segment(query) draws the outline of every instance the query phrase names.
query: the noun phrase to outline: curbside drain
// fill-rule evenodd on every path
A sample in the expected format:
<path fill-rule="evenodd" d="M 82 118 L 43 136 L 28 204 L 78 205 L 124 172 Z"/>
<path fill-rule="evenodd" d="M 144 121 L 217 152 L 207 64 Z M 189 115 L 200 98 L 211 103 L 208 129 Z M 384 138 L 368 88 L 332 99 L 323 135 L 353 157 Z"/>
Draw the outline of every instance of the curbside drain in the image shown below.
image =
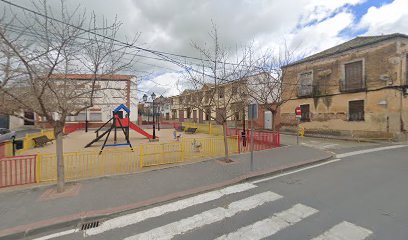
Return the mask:
<path fill-rule="evenodd" d="M 98 227 L 100 225 L 100 221 L 92 221 L 94 222 L 83 223 L 81 226 L 81 231 L 87 230 L 89 229 Z"/>

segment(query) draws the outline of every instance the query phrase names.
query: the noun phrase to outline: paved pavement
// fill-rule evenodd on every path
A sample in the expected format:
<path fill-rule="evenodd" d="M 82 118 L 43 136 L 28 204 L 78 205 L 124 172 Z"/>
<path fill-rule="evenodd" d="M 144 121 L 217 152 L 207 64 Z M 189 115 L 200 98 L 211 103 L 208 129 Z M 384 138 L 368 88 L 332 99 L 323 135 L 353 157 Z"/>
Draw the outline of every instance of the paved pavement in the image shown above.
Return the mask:
<path fill-rule="evenodd" d="M 307 137 L 299 137 L 299 144 L 305 146 L 316 148 L 329 151 L 336 153 L 348 152 L 358 150 L 377 147 L 379 146 L 392 145 L 397 143 L 389 142 L 360 142 L 354 141 L 340 140 L 329 138 Z M 285 145 L 296 145 L 296 136 L 293 135 L 281 134 L 281 143 Z"/>
<path fill-rule="evenodd" d="M 406 240 L 408 235 L 408 210 L 407 206 L 408 192 L 406 188 L 408 177 L 407 145 L 395 145 L 358 151 L 337 155 L 343 157 L 283 174 L 255 179 L 216 190 L 131 212 L 102 221 L 99 226 L 82 231 L 73 226 L 34 236 L 40 239 L 152 239 L 253 239 L 270 239 L 291 240 L 295 239 L 328 240 L 366 240 L 383 239 Z"/>
<path fill-rule="evenodd" d="M 234 163 L 226 164 L 214 159 L 207 161 L 123 176 L 115 176 L 83 181 L 73 187 L 70 197 L 45 200 L 49 191 L 52 187 L 39 187 L 32 189 L 10 191 L 4 190 L 0 191 L 0 236 L 28 231 L 28 236 L 34 232 L 30 230 L 58 224 L 77 224 L 82 219 L 88 219 L 93 217 L 108 216 L 115 213 L 146 206 L 205 191 L 211 190 L 239 182 L 255 175 L 261 175 L 323 160 L 330 158 L 333 155 L 327 152 L 304 146 L 288 146 L 270 150 L 255 152 L 255 172 L 250 172 L 249 154 L 244 154 L 233 156 Z"/>

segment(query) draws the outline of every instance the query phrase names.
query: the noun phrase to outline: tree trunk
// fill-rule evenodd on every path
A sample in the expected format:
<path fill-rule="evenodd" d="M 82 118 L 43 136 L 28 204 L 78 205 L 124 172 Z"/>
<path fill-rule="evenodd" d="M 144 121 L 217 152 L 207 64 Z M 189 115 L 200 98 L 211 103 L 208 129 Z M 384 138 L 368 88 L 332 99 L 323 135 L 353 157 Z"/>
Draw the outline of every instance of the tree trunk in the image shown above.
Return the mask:
<path fill-rule="evenodd" d="M 225 158 L 225 162 L 229 162 L 230 161 L 229 156 L 228 140 L 227 137 L 227 125 L 226 121 L 224 121 L 222 127 L 223 125 L 223 134 L 224 142 Z"/>
<path fill-rule="evenodd" d="M 65 178 L 64 177 L 64 169 L 63 148 L 63 133 L 64 123 L 57 121 L 54 127 L 54 133 L 56 140 L 56 146 L 57 166 L 57 192 L 60 193 L 64 191 Z"/>

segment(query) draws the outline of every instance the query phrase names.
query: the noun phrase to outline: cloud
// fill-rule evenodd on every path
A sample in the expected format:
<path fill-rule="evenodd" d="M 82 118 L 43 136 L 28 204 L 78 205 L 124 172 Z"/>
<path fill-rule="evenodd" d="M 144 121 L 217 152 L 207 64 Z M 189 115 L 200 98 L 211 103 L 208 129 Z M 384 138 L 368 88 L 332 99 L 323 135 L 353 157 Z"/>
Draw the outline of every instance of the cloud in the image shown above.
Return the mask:
<path fill-rule="evenodd" d="M 361 19 L 357 26 L 358 29 L 366 30 L 366 35 L 385 34 L 394 33 L 398 32 L 403 33 L 408 33 L 408 0 L 395 0 L 388 4 L 377 7 L 370 7 L 365 15 Z"/>
<path fill-rule="evenodd" d="M 185 88 L 186 84 L 183 83 L 184 75 L 179 72 L 168 72 L 159 75 L 151 77 L 140 82 L 138 88 L 141 95 L 145 94 L 145 93 L 149 95 L 154 92 L 156 95 L 171 96 L 180 94 Z"/>
<path fill-rule="evenodd" d="M 65 0 L 66 4 L 73 8 L 79 4 L 100 16 L 105 16 L 108 21 L 113 21 L 116 16 L 123 23 L 122 30 L 122 35 L 132 36 L 137 33 L 141 32 L 140 46 L 147 48 L 191 56 L 200 57 L 191 45 L 192 40 L 202 45 L 210 42 L 208 33 L 211 28 L 212 21 L 217 25 L 221 41 L 225 46 L 233 48 L 237 45 L 243 45 L 252 41 L 260 49 L 270 48 L 275 49 L 282 45 L 284 41 L 293 48 L 299 48 L 301 52 L 313 53 L 335 45 L 351 38 L 341 33 L 346 29 L 353 28 L 355 19 L 350 9 L 361 4 L 367 0 L 222 0 L 115 0 L 107 1 L 93 0 Z M 139 62 L 135 64 L 135 71 L 143 75 L 150 72 L 159 73 L 142 81 L 139 88 L 148 91 L 153 89 L 166 90 L 166 94 L 178 94 L 175 84 L 180 77 L 180 67 L 169 63 L 145 58 L 140 58 Z M 399 30 L 408 25 L 405 19 L 408 0 L 395 0 L 387 10 L 388 5 L 378 8 L 370 8 L 369 12 L 362 18 L 359 27 L 368 29 L 369 32 L 391 31 L 395 25 Z M 28 6 L 25 0 L 14 0 L 22 5 Z M 57 1 L 49 1 L 53 6 L 57 6 Z M 151 54 L 141 52 L 140 54 L 151 56 Z"/>

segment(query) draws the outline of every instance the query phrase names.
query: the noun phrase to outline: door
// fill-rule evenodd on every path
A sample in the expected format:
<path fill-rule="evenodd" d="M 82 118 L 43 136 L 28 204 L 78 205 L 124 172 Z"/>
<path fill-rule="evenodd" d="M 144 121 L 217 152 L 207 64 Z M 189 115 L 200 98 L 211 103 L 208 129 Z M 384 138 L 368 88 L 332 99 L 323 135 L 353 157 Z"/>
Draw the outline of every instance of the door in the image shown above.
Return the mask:
<path fill-rule="evenodd" d="M 179 122 L 184 122 L 184 110 L 179 110 Z"/>
<path fill-rule="evenodd" d="M 273 121 L 272 112 L 270 111 L 265 111 L 264 114 L 264 128 L 267 129 L 272 129 L 272 125 Z"/>
<path fill-rule="evenodd" d="M 193 122 L 196 123 L 197 123 L 197 110 L 193 110 Z"/>
<path fill-rule="evenodd" d="M 203 111 L 201 110 L 199 110 L 199 123 L 203 123 Z"/>
<path fill-rule="evenodd" d="M 0 115 L 0 128 L 7 128 L 8 130 L 9 126 L 9 116 L 7 115 Z"/>

